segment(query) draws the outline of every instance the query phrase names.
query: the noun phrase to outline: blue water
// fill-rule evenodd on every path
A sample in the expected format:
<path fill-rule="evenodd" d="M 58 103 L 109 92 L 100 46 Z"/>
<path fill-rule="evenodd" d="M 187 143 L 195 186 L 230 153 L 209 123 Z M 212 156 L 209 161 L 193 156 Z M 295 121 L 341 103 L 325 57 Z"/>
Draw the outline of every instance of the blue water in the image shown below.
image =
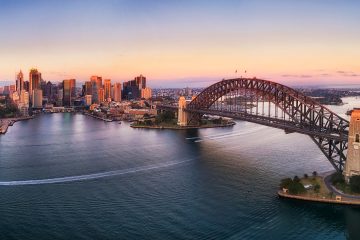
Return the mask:
<path fill-rule="evenodd" d="M 44 114 L 32 120 L 16 123 L 6 135 L 0 136 L 0 239 L 347 239 L 360 239 L 360 208 L 309 203 L 280 199 L 276 195 L 279 179 L 289 176 L 308 174 L 315 170 L 319 172 L 331 170 L 331 166 L 313 142 L 306 136 L 298 134 L 286 134 L 280 130 L 240 121 L 234 127 L 183 131 L 132 129 L 128 124 L 107 123 L 79 114 Z"/>

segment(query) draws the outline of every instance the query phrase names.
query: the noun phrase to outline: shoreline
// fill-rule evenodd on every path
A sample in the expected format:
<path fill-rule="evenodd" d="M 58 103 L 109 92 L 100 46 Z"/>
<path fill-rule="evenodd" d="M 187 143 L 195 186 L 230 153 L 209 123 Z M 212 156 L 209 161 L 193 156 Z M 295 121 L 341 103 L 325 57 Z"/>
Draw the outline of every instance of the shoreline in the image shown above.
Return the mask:
<path fill-rule="evenodd" d="M 322 203 L 337 204 L 349 205 L 360 206 L 360 200 L 347 200 L 339 199 L 341 200 L 323 198 L 319 198 L 307 196 L 293 195 L 294 194 L 285 193 L 281 190 L 278 190 L 278 196 L 284 198 L 289 199 L 293 199 L 305 201 L 318 202 Z"/>
<path fill-rule="evenodd" d="M 11 118 L 0 119 L 0 135 L 3 134 L 5 134 L 10 126 L 12 126 L 15 122 L 20 121 L 29 120 L 34 118 L 34 116 L 29 116 L 27 117 Z"/>
<path fill-rule="evenodd" d="M 305 195 L 291 194 L 286 191 L 282 190 L 278 190 L 277 193 L 280 198 L 295 199 L 295 200 L 315 202 L 342 205 L 340 204 L 347 205 L 360 206 L 360 196 L 356 195 L 352 195 L 343 193 L 330 183 L 329 178 L 336 172 L 334 171 L 330 171 L 318 175 L 325 186 L 328 192 L 329 196 L 313 196 Z"/>
<path fill-rule="evenodd" d="M 112 122 L 115 120 L 110 119 L 102 118 L 98 116 L 93 115 L 89 113 L 83 112 L 83 115 L 89 116 L 94 118 L 100 120 L 107 122 Z"/>
<path fill-rule="evenodd" d="M 144 126 L 140 125 L 138 126 L 134 125 L 130 125 L 130 127 L 134 128 L 145 129 L 161 129 L 178 130 L 183 130 L 194 129 L 211 128 L 228 127 L 233 126 L 237 123 L 234 122 L 230 122 L 232 123 L 222 124 L 220 124 L 208 126 L 187 126 L 183 127 L 179 126 Z"/>

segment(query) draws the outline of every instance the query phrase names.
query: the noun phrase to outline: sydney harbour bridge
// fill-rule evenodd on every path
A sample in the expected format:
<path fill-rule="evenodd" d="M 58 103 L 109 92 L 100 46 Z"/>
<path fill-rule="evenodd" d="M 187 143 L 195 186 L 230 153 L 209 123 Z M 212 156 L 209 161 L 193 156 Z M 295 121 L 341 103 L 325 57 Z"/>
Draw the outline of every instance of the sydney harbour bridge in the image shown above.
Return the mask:
<path fill-rule="evenodd" d="M 317 145 L 336 170 L 342 172 L 344 168 L 347 156 L 348 144 L 349 126 L 350 122 L 336 114 L 313 99 L 291 88 L 275 82 L 254 78 L 235 78 L 220 81 L 206 88 L 198 95 L 181 106 L 177 105 L 166 105 L 164 104 L 156 106 L 161 110 L 167 110 L 178 111 L 182 118 L 181 120 L 185 126 L 198 125 L 203 115 L 213 115 L 232 118 L 245 121 L 285 130 L 288 133 L 295 132 L 308 135 L 313 142 Z"/>

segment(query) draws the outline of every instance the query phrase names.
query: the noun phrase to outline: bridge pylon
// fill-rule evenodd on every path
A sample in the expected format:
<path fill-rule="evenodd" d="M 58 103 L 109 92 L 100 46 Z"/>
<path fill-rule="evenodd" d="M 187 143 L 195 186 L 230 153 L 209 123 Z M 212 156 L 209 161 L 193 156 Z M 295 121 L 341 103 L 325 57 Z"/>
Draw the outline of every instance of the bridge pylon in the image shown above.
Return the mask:
<path fill-rule="evenodd" d="M 199 123 L 200 120 L 197 116 L 195 119 L 194 115 L 195 116 L 194 114 L 187 111 L 186 110 L 188 103 L 190 103 L 195 97 L 194 95 L 191 100 L 187 100 L 184 96 L 182 96 L 179 98 L 178 105 L 178 120 L 177 124 L 180 126 L 199 125 L 200 121 Z"/>
<path fill-rule="evenodd" d="M 180 126 L 187 126 L 188 124 L 188 113 L 185 111 L 187 104 L 186 98 L 183 96 L 182 95 L 179 99 L 178 104 L 178 120 L 177 124 Z"/>
<path fill-rule="evenodd" d="M 347 181 L 349 181 L 350 177 L 356 175 L 360 175 L 360 110 L 354 110 L 351 115 L 351 118 L 349 128 L 349 135 L 348 146 L 347 159 L 346 161 L 344 174 Z"/>

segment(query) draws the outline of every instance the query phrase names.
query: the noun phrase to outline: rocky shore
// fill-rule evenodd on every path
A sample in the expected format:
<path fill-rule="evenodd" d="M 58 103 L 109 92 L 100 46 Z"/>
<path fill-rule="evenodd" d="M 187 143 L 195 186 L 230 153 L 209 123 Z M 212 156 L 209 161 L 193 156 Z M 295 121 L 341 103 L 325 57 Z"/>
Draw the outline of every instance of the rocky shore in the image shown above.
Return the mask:
<path fill-rule="evenodd" d="M 29 116 L 27 117 L 11 118 L 0 119 L 0 134 L 5 134 L 7 131 L 10 125 L 11 127 L 15 122 L 19 121 L 28 120 L 33 118 L 33 116 Z"/>

